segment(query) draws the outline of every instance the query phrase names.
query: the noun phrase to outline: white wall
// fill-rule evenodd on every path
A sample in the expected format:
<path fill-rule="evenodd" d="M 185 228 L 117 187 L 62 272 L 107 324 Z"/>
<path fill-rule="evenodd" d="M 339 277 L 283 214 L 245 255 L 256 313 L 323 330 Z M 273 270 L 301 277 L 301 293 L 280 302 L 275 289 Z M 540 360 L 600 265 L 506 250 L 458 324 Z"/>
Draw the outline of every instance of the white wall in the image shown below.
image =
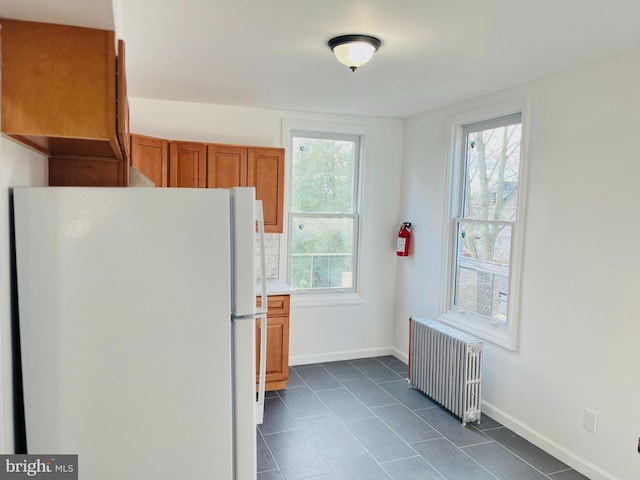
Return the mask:
<path fill-rule="evenodd" d="M 10 199 L 10 187 L 14 186 L 47 185 L 48 181 L 47 158 L 33 152 L 4 137 L 0 137 L 0 389 L 0 453 L 14 453 L 13 404 L 11 349 L 11 328 L 12 306 L 11 281 L 11 266 Z"/>
<path fill-rule="evenodd" d="M 399 223 L 400 169 L 402 142 L 402 122 L 397 120 L 312 114 L 284 111 L 132 98 L 131 103 L 131 132 L 170 139 L 266 146 L 282 146 L 282 119 L 293 118 L 303 121 L 325 122 L 329 127 L 336 124 L 365 127 L 365 143 L 362 234 L 361 252 L 365 259 L 363 267 L 363 302 L 358 304 L 315 307 L 301 307 L 294 294 L 292 301 L 290 336 L 290 360 L 292 364 L 308 363 L 318 361 L 360 357 L 391 353 L 393 348 L 393 329 L 396 267 L 395 238 Z"/>
<path fill-rule="evenodd" d="M 606 479 L 634 480 L 640 478 L 640 455 L 637 451 L 640 432 L 640 380 L 638 355 L 640 334 L 640 249 L 637 242 L 640 237 L 640 148 L 638 144 L 640 128 L 640 53 L 634 53 L 411 118 L 405 122 L 401 213 L 414 223 L 415 252 L 398 267 L 396 310 L 396 348 L 406 353 L 407 320 L 410 315 L 436 317 L 442 312 L 440 279 L 443 253 L 446 151 L 450 141 L 448 119 L 479 107 L 526 96 L 531 100 L 528 210 L 526 218 L 519 346 L 515 352 L 485 343 L 483 394 L 486 410 L 514 430 L 550 451 L 593 480 Z M 583 408 L 590 408 L 599 414 L 596 436 L 582 429 Z"/>

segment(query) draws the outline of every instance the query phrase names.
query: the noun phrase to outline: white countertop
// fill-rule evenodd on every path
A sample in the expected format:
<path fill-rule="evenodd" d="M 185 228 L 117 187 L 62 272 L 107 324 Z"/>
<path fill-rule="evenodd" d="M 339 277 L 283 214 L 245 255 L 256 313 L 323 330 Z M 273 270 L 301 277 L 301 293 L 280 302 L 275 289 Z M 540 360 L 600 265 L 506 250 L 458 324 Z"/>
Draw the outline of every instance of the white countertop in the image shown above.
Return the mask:
<path fill-rule="evenodd" d="M 267 295 L 287 295 L 296 292 L 294 288 L 280 280 L 276 279 L 266 279 L 267 287 Z M 259 292 L 260 288 L 259 282 L 256 285 L 256 292 Z"/>

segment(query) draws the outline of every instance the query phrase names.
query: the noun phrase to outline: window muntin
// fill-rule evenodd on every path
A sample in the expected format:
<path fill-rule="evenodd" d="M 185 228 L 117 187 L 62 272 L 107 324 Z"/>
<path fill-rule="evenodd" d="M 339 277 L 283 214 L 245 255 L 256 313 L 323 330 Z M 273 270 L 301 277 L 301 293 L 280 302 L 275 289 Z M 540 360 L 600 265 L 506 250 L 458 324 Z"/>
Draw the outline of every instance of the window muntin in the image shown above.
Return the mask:
<path fill-rule="evenodd" d="M 493 325 L 508 323 L 512 314 L 511 301 L 513 294 L 513 256 L 520 185 L 522 132 L 521 115 L 517 114 L 488 121 L 462 126 L 460 161 L 462 165 L 457 217 L 453 219 L 455 242 L 451 304 L 452 311 L 464 314 L 466 322 L 488 322 Z"/>
<path fill-rule="evenodd" d="M 360 153 L 360 137 L 356 135 L 293 131 L 291 155 L 292 162 L 291 199 L 289 234 L 289 257 L 288 282 L 300 292 L 328 292 L 345 291 L 352 292 L 356 291 L 357 247 L 359 221 L 357 195 L 358 162 Z"/>

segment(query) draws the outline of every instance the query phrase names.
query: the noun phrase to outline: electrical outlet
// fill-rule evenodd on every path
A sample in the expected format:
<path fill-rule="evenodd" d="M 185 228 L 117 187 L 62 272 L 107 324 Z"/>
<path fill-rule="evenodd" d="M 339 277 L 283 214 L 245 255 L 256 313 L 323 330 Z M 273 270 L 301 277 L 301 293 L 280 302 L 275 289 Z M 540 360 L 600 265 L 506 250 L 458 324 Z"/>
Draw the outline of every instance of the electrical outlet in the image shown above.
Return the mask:
<path fill-rule="evenodd" d="M 597 425 L 597 413 L 589 409 L 585 409 L 584 411 L 583 424 L 583 428 L 591 433 L 595 434 Z"/>

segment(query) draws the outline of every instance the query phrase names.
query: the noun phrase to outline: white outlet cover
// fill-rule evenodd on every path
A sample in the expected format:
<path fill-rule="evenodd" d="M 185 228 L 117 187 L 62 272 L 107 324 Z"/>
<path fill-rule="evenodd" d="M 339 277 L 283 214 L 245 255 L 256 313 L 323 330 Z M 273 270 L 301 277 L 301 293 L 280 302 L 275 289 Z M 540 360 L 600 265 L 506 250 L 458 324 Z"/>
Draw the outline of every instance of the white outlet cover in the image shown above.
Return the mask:
<path fill-rule="evenodd" d="M 583 424 L 583 428 L 591 433 L 595 434 L 597 426 L 597 413 L 589 409 L 585 409 L 584 411 Z"/>

